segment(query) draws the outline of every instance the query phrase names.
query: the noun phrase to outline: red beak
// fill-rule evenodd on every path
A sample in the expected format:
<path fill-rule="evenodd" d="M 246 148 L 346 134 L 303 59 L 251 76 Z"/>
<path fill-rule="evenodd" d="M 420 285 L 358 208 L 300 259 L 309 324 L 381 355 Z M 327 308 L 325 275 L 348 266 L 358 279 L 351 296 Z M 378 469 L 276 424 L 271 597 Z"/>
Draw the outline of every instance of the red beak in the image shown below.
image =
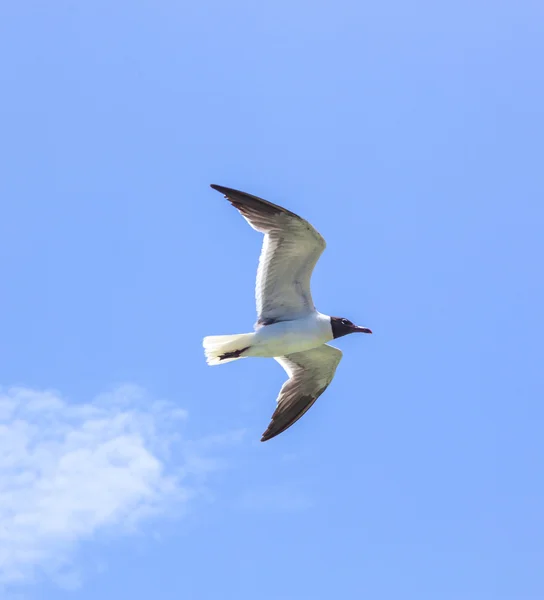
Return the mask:
<path fill-rule="evenodd" d="M 355 326 L 353 330 L 355 332 L 359 332 L 368 334 L 372 334 L 372 332 L 369 328 L 363 327 Z"/>

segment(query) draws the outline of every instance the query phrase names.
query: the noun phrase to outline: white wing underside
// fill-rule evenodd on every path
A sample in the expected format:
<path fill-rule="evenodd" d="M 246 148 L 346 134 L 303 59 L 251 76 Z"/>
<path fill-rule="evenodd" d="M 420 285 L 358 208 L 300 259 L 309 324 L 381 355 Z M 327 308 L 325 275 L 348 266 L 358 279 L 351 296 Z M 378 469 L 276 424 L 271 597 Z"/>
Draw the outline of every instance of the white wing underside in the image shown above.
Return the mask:
<path fill-rule="evenodd" d="M 221 192 L 240 212 L 252 228 L 264 234 L 263 244 L 259 262 L 256 284 L 257 327 L 279 321 L 292 320 L 306 315 L 315 310 L 311 294 L 310 283 L 313 270 L 326 245 L 322 236 L 305 220 L 288 210 L 252 195 L 225 187 L 212 185 L 213 188 Z"/>
<path fill-rule="evenodd" d="M 258 318 L 257 324 L 264 324 L 280 320 L 291 320 L 305 315 L 315 310 L 311 292 L 311 277 L 315 266 L 325 247 L 325 242 L 318 232 L 305 221 L 288 220 L 279 215 L 277 221 L 280 228 L 271 230 L 265 233 L 258 267 L 255 293 Z"/>
<path fill-rule="evenodd" d="M 333 379 L 337 367 L 342 357 L 342 352 L 336 348 L 325 344 L 314 349 L 275 358 L 282 366 L 290 377 L 282 386 L 277 400 L 278 404 L 268 428 L 263 434 L 262 441 L 270 439 L 283 432 L 303 416 L 325 390 Z"/>

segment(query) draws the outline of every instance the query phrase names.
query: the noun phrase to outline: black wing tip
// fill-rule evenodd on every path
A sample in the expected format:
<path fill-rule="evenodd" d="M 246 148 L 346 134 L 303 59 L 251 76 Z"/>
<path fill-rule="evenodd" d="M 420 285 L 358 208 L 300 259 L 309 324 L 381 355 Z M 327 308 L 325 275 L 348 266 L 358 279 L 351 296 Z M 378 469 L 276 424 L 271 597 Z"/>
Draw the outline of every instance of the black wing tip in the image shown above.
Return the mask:
<path fill-rule="evenodd" d="M 277 436 L 285 431 L 289 427 L 279 427 L 281 428 L 274 427 L 275 423 L 271 422 L 268 427 L 264 432 L 261 437 L 260 441 L 265 442 Z"/>
<path fill-rule="evenodd" d="M 223 194 L 225 198 L 229 200 L 234 206 L 240 210 L 241 206 L 244 205 L 250 206 L 263 212 L 267 212 L 271 214 L 284 213 L 299 220 L 303 220 L 299 215 L 281 206 L 259 197 L 236 189 L 214 184 L 210 184 L 211 188 Z"/>
<path fill-rule="evenodd" d="M 210 187 L 220 193 L 235 206 L 240 203 L 240 197 L 247 200 L 248 199 L 259 200 L 265 204 L 269 204 L 268 202 L 242 191 L 227 187 L 215 184 L 210 184 Z"/>
<path fill-rule="evenodd" d="M 281 422 L 281 420 L 276 419 L 277 412 L 273 414 L 271 423 L 262 435 L 261 442 L 267 441 L 281 434 L 294 425 L 313 405 L 316 401 L 327 388 L 329 384 L 327 384 L 317 391 L 317 393 L 299 397 L 304 402 L 299 412 L 293 415 L 285 421 Z"/>
<path fill-rule="evenodd" d="M 215 190 L 223 194 L 227 197 L 229 193 L 241 193 L 234 189 L 219 185 L 215 184 L 210 184 L 210 187 Z"/>

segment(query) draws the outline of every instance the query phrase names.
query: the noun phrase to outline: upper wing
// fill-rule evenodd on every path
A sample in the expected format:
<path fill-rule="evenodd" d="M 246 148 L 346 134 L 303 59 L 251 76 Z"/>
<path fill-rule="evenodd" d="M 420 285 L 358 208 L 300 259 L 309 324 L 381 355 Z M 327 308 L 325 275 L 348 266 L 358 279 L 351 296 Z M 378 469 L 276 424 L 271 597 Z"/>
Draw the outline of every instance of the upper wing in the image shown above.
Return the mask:
<path fill-rule="evenodd" d="M 265 234 L 258 268 L 256 286 L 256 299 L 258 318 L 257 325 L 264 325 L 279 321 L 295 319 L 314 310 L 310 287 L 310 281 L 313 270 L 326 245 L 324 239 L 308 222 L 297 215 L 281 207 L 249 194 L 217 185 L 210 186 L 224 194 L 254 229 Z"/>
<path fill-rule="evenodd" d="M 342 357 L 342 351 L 326 344 L 313 349 L 275 358 L 282 366 L 289 375 L 288 381 L 284 383 L 277 399 L 278 405 L 267 428 L 260 441 L 266 441 L 283 432 L 302 417 L 329 385 L 333 378 L 337 367 Z"/>

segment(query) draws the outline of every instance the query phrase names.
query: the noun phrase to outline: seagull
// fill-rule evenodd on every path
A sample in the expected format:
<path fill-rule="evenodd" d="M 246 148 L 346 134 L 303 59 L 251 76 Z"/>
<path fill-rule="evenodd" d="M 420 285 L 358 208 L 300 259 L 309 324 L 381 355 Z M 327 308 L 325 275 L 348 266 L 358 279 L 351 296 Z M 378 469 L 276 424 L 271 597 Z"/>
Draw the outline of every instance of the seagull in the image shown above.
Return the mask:
<path fill-rule="evenodd" d="M 224 195 L 254 229 L 265 234 L 258 267 L 255 292 L 258 318 L 251 333 L 205 337 L 203 343 L 207 364 L 216 365 L 250 357 L 262 357 L 275 358 L 290 377 L 281 388 L 270 424 L 262 436 L 261 441 L 267 441 L 285 431 L 304 415 L 331 383 L 343 353 L 326 342 L 356 332 L 371 334 L 370 328 L 357 326 L 347 319 L 325 315 L 316 310 L 311 296 L 310 281 L 313 270 L 326 245 L 325 240 L 308 222 L 291 211 L 253 195 L 223 186 L 212 184 L 212 188 Z"/>

